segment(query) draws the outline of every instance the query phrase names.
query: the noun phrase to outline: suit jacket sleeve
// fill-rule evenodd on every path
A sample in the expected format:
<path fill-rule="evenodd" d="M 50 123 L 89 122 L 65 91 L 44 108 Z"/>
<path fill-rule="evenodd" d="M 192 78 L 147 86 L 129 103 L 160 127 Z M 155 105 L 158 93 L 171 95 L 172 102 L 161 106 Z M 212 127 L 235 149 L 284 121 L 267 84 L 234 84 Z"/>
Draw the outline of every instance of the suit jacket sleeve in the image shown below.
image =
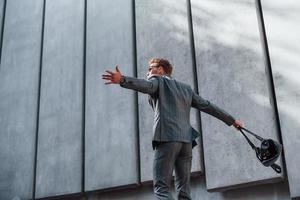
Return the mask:
<path fill-rule="evenodd" d="M 194 92 L 193 91 L 192 100 L 192 107 L 194 107 L 200 110 L 217 118 L 225 123 L 229 126 L 230 126 L 234 123 L 235 119 L 229 114 L 225 111 L 207 100 L 204 99 L 198 95 Z"/>
<path fill-rule="evenodd" d="M 123 76 L 124 80 L 124 82 L 119 84 L 121 87 L 134 90 L 140 92 L 145 93 L 150 95 L 154 95 L 158 90 L 158 86 L 159 82 L 158 83 L 158 78 L 154 76 L 150 77 L 148 80 L 135 78 L 133 77 Z"/>

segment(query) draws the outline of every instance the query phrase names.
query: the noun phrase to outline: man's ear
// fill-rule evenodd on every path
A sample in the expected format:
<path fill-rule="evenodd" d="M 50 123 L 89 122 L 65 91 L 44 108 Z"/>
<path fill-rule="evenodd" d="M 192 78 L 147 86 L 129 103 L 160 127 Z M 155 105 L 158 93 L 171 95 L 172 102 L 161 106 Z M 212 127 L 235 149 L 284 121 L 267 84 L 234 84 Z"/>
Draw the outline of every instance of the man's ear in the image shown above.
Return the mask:
<path fill-rule="evenodd" d="M 162 74 L 165 74 L 164 68 L 161 66 L 158 67 L 158 68 L 161 73 L 162 71 Z"/>

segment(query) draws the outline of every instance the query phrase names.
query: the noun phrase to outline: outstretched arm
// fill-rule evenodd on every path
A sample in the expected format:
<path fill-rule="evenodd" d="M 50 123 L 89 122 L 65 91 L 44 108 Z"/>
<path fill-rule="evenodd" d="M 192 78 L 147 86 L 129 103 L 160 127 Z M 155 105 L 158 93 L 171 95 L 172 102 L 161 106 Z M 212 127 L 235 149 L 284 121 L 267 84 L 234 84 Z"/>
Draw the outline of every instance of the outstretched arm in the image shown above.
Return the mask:
<path fill-rule="evenodd" d="M 233 125 L 235 128 L 239 130 L 239 129 L 242 125 L 242 123 L 238 120 L 235 119 L 229 114 L 225 111 L 207 100 L 204 99 L 200 96 L 193 92 L 192 101 L 192 107 L 194 107 L 200 110 L 217 118 L 225 123 L 229 126 Z"/>
<path fill-rule="evenodd" d="M 116 69 L 116 71 L 115 72 L 107 70 L 106 69 L 106 74 L 104 74 L 102 75 L 102 79 L 109 81 L 104 84 L 120 84 L 120 86 L 125 88 L 134 90 L 139 92 L 146 93 L 152 95 L 156 93 L 158 88 L 158 80 L 154 76 L 149 78 L 148 80 L 140 79 L 132 77 L 124 76 L 121 73 L 117 64 Z"/>

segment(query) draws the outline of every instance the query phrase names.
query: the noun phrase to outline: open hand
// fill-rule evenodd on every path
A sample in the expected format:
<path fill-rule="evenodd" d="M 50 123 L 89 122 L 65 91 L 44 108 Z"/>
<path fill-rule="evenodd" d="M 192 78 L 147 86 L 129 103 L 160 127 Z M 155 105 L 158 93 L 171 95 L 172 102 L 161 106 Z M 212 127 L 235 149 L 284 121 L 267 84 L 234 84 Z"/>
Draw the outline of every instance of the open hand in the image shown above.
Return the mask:
<path fill-rule="evenodd" d="M 109 81 L 104 83 L 107 84 L 119 84 L 120 82 L 121 77 L 122 75 L 118 67 L 118 66 L 117 64 L 115 70 L 117 71 L 113 72 L 108 70 L 104 71 L 107 73 L 102 75 L 102 79 L 107 80 Z"/>

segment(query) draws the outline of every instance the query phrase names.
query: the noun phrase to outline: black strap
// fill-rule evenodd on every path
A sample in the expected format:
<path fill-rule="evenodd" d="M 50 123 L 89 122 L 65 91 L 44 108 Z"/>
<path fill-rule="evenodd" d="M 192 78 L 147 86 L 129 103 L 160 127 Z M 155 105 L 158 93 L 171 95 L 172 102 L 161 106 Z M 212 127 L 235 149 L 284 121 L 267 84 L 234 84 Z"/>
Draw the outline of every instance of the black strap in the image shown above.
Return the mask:
<path fill-rule="evenodd" d="M 243 130 L 249 133 L 257 138 L 258 140 L 263 141 L 264 139 L 256 134 L 247 129 L 243 127 L 239 127 L 239 129 L 243 134 L 243 131 L 241 130 Z"/>
<path fill-rule="evenodd" d="M 242 130 L 242 127 L 239 129 L 240 131 L 247 141 L 254 151 L 255 149 L 256 151 L 256 147 L 246 135 Z"/>
<path fill-rule="evenodd" d="M 249 144 L 252 148 L 253 149 L 256 151 L 257 151 L 257 148 L 251 141 L 244 132 L 245 131 L 256 137 L 258 140 L 263 141 L 264 139 L 256 134 L 243 127 L 240 127 L 238 128 L 239 130 L 246 139 Z"/>

